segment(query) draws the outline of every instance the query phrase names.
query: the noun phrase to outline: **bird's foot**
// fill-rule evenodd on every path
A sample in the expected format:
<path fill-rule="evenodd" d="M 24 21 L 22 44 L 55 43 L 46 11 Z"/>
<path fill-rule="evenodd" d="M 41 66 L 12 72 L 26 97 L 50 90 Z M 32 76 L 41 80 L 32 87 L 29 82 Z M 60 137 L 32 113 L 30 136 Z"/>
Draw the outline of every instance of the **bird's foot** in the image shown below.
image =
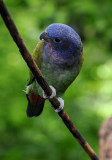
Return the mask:
<path fill-rule="evenodd" d="M 46 95 L 44 91 L 43 92 L 43 98 L 46 99 L 51 99 L 56 96 L 56 91 L 54 87 L 50 85 L 51 86 L 49 86 L 52 92 L 52 93 L 49 97 L 47 96 Z"/>
<path fill-rule="evenodd" d="M 56 91 L 54 87 L 50 85 L 51 86 L 49 86 L 52 92 L 51 96 L 48 97 L 45 93 L 43 89 L 43 98 L 46 99 L 51 99 L 56 96 Z M 59 97 L 57 98 L 60 103 L 59 107 L 53 111 L 57 112 L 60 112 L 64 107 L 64 100 L 61 98 Z"/>
<path fill-rule="evenodd" d="M 59 111 L 63 110 L 64 106 L 64 100 L 61 98 L 59 97 L 57 98 L 60 103 L 60 106 L 56 109 L 53 111 L 57 112 L 61 112 Z"/>

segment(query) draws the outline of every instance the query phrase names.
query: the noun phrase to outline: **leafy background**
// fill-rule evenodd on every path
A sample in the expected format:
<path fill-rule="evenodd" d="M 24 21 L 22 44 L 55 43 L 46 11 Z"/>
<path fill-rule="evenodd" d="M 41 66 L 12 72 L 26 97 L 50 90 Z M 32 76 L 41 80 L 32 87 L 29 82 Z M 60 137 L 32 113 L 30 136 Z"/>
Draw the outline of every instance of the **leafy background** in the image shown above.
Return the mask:
<path fill-rule="evenodd" d="M 39 35 L 49 24 L 57 22 L 67 24 L 74 28 L 79 34 L 83 42 L 84 48 L 85 60 L 80 74 L 73 84 L 69 88 L 64 95 L 65 105 L 65 109 L 77 127 L 86 139 L 98 154 L 98 134 L 102 121 L 112 114 L 112 57 L 112 16 L 112 1 L 110 0 L 75 0 L 46 0 L 18 0 L 20 1 L 12 0 L 4 0 L 13 18 L 15 23 L 25 42 L 31 54 L 39 39 Z M 27 100 L 23 91 L 25 87 L 28 74 L 28 69 L 17 48 L 7 30 L 0 16 L 0 159 L 3 160 L 54 160 L 72 160 L 77 159 L 89 160 L 89 158 L 72 136 L 64 125 L 61 120 L 51 107 L 49 102 L 46 103 L 43 113 L 40 117 L 31 119 L 27 118 L 26 113 Z"/>

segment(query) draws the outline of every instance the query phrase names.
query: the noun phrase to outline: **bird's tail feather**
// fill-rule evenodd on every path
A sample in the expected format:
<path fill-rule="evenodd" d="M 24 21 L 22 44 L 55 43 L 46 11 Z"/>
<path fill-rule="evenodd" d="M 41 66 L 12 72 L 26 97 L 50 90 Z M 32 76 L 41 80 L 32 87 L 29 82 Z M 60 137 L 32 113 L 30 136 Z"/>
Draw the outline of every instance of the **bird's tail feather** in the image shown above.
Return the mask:
<path fill-rule="evenodd" d="M 28 96 L 28 94 L 26 95 L 28 100 L 27 112 L 26 110 L 27 114 L 28 117 L 33 117 L 33 116 L 37 117 L 38 116 L 42 113 L 45 101 L 45 99 L 44 99 L 38 95 L 37 95 L 33 93 L 29 94 Z"/>

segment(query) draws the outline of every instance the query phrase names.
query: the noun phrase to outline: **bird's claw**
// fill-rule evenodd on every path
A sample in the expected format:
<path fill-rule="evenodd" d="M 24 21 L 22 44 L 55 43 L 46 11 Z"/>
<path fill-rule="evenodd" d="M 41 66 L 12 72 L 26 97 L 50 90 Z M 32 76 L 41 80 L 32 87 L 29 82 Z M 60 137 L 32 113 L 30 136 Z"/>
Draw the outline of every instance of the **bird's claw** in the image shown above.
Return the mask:
<path fill-rule="evenodd" d="M 59 97 L 57 98 L 60 103 L 60 106 L 56 109 L 53 111 L 57 112 L 61 112 L 59 111 L 63 110 L 64 106 L 64 100 L 61 98 Z"/>
<path fill-rule="evenodd" d="M 47 96 L 46 95 L 43 89 L 43 98 L 46 99 L 51 99 L 56 96 L 56 91 L 54 87 L 50 85 L 51 86 L 49 86 L 52 92 L 52 93 L 49 97 Z"/>
<path fill-rule="evenodd" d="M 50 85 L 51 86 L 49 86 L 52 92 L 51 96 L 48 97 L 48 95 L 47 97 L 45 93 L 43 89 L 43 98 L 46 99 L 51 99 L 56 96 L 56 91 L 54 87 Z M 60 112 L 64 107 L 64 100 L 61 98 L 59 97 L 57 98 L 60 103 L 59 107 L 53 111 L 57 112 Z"/>

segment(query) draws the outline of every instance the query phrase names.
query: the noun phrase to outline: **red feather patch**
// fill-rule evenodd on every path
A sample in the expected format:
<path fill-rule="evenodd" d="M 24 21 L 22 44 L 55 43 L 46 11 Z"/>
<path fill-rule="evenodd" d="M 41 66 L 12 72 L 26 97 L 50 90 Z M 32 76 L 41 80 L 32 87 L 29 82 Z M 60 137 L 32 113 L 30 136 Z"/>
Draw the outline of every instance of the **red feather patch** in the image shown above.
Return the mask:
<path fill-rule="evenodd" d="M 45 100 L 44 98 L 40 97 L 40 96 L 33 93 L 28 95 L 28 100 L 29 98 L 30 103 L 34 105 L 43 103 Z"/>

